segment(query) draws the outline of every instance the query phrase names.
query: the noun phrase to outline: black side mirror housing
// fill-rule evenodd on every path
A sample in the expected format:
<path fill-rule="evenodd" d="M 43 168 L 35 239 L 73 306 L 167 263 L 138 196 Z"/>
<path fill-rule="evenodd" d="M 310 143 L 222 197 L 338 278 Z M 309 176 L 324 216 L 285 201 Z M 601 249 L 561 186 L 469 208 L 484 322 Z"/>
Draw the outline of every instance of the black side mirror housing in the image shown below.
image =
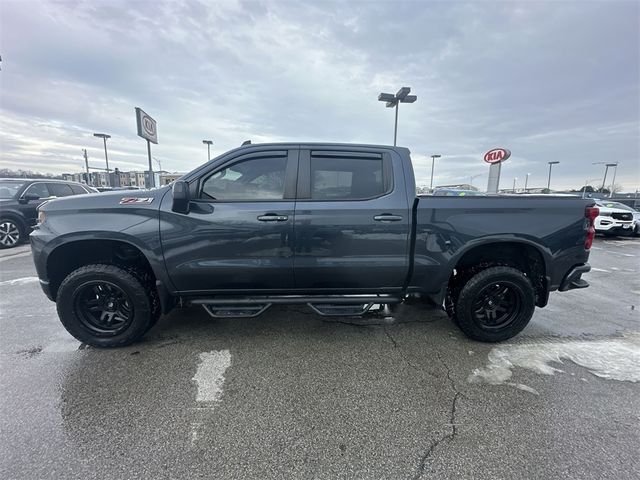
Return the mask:
<path fill-rule="evenodd" d="M 189 212 L 190 197 L 189 192 L 189 186 L 188 182 L 178 180 L 173 183 L 172 190 L 173 200 L 172 207 L 172 211 L 177 213 L 188 214 Z"/>
<path fill-rule="evenodd" d="M 32 193 L 27 193 L 20 198 L 20 203 L 28 203 L 29 201 L 38 200 L 40 199 L 40 196 L 37 195 Z"/>

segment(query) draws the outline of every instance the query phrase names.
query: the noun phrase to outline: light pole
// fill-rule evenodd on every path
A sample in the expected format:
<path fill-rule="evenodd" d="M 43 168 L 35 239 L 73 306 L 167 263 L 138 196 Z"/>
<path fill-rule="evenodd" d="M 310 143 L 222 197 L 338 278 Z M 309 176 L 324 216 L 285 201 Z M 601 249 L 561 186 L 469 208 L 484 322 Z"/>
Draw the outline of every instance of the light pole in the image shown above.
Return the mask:
<path fill-rule="evenodd" d="M 478 174 L 470 176 L 470 186 L 473 186 L 473 180 L 478 177 L 485 175 L 483 174 Z"/>
<path fill-rule="evenodd" d="M 614 165 L 615 165 L 614 173 L 610 191 L 609 198 L 612 198 L 612 196 L 614 192 L 616 175 L 617 173 L 617 167 L 619 162 L 616 161 Z"/>
<path fill-rule="evenodd" d="M 517 177 L 514 177 L 512 191 L 512 193 L 515 193 L 516 190 L 515 189 L 516 185 Z"/>
<path fill-rule="evenodd" d="M 596 162 L 593 162 L 592 165 L 603 164 L 605 165 L 605 170 L 604 174 L 603 181 L 600 191 L 602 192 L 600 193 L 604 193 L 604 189 L 606 184 L 606 179 L 608 172 L 609 167 L 617 167 L 617 163 Z"/>
<path fill-rule="evenodd" d="M 528 179 L 530 175 L 530 173 L 526 173 L 525 182 L 524 191 L 525 195 L 527 193 Z"/>
<path fill-rule="evenodd" d="M 378 97 L 378 101 L 386 102 L 386 107 L 391 108 L 395 107 L 394 141 L 394 146 L 396 146 L 397 140 L 398 112 L 399 103 L 414 103 L 417 99 L 417 95 L 409 95 L 411 88 L 409 87 L 402 87 L 396 94 L 384 93 L 380 93 Z"/>
<path fill-rule="evenodd" d="M 441 158 L 441 155 L 439 154 L 433 154 L 435 155 L 431 155 L 432 160 L 431 179 L 430 184 L 430 188 L 431 194 L 433 191 L 433 183 L 434 171 L 434 167 L 435 159 L 437 158 Z"/>
<path fill-rule="evenodd" d="M 207 160 L 208 162 L 211 158 L 210 157 L 210 146 L 214 143 L 210 140 L 203 140 L 202 142 L 207 145 L 207 152 L 208 152 L 207 156 Z"/>
<path fill-rule="evenodd" d="M 550 190 L 550 186 L 551 176 L 552 166 L 561 162 L 557 161 L 550 161 L 548 162 L 549 166 L 548 180 L 547 189 L 548 190 Z"/>
<path fill-rule="evenodd" d="M 94 133 L 94 137 L 102 138 L 104 143 L 104 149 L 106 166 L 107 180 L 107 186 L 111 186 L 110 172 L 108 163 L 107 146 L 107 139 L 112 137 L 110 135 L 101 133 Z"/>

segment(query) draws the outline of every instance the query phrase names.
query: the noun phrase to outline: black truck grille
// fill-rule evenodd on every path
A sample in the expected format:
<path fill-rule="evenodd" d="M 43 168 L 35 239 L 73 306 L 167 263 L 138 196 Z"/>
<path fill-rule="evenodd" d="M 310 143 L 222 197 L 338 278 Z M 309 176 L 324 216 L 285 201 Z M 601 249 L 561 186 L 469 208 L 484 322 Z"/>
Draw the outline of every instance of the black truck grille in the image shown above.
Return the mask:
<path fill-rule="evenodd" d="M 619 220 L 629 221 L 633 219 L 633 217 L 632 213 L 613 213 L 612 216 L 612 218 Z"/>

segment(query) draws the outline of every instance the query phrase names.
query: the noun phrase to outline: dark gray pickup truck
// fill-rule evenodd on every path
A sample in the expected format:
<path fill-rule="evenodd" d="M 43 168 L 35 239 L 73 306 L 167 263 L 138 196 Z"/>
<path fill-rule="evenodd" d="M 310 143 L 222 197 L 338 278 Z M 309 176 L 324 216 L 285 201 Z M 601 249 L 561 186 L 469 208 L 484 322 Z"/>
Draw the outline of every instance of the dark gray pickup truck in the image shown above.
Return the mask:
<path fill-rule="evenodd" d="M 313 143 L 246 145 L 218 157 L 166 187 L 144 192 L 89 195 L 53 200 L 40 207 L 39 224 L 30 237 L 35 264 L 44 293 L 55 302 L 63 325 L 76 339 L 94 346 L 113 347 L 130 344 L 144 335 L 162 315 L 178 305 L 198 304 L 214 317 L 257 315 L 273 304 L 307 304 L 323 315 L 360 315 L 372 305 L 392 305 L 412 299 L 444 307 L 458 327 L 470 338 L 491 342 L 512 338 L 528 324 L 536 306 L 545 307 L 550 291 L 587 287 L 581 275 L 591 269 L 587 262 L 594 233 L 593 222 L 598 212 L 593 200 L 552 196 L 416 197 L 414 175 L 408 149 L 385 146 Z"/>

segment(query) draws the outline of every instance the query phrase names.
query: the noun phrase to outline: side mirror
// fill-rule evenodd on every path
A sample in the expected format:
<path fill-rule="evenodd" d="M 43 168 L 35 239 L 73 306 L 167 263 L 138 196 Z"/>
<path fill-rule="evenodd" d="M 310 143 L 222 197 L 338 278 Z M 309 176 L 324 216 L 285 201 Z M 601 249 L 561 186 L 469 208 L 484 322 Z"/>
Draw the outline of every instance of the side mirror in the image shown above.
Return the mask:
<path fill-rule="evenodd" d="M 184 181 L 174 181 L 172 188 L 172 193 L 173 197 L 172 210 L 177 213 L 188 214 L 189 212 L 189 205 L 190 201 L 189 194 L 189 184 Z"/>
<path fill-rule="evenodd" d="M 27 193 L 20 198 L 20 203 L 27 203 L 30 201 L 39 200 L 40 198 L 40 196 L 36 194 L 31 193 Z"/>

